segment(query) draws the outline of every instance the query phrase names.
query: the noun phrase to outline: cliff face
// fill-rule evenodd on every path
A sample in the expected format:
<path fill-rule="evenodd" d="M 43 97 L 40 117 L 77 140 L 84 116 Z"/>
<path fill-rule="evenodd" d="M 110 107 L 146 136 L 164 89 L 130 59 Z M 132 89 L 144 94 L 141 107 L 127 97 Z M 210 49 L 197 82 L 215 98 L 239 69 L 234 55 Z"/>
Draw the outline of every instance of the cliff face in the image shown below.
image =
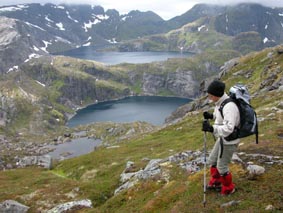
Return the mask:
<path fill-rule="evenodd" d="M 170 73 L 163 75 L 165 74 L 157 74 L 145 73 L 143 74 L 142 83 L 143 83 L 142 88 L 144 94 L 151 95 L 157 95 L 161 92 L 167 90 L 171 95 L 183 97 L 194 97 L 197 93 L 197 84 L 196 80 L 193 79 L 192 75 L 192 71 L 188 71 L 178 70 L 175 72 Z"/>

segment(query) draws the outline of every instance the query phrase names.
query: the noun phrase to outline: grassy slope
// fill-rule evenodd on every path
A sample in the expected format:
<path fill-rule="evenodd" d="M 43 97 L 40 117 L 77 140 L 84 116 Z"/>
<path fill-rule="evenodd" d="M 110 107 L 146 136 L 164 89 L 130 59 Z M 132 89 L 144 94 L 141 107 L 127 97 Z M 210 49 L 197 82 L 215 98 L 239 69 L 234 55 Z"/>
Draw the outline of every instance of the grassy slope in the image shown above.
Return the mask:
<path fill-rule="evenodd" d="M 176 124 L 168 126 L 157 131 L 120 142 L 120 148 L 114 149 L 101 148 L 87 155 L 61 162 L 51 171 L 34 168 L 22 169 L 0 172 L 0 201 L 14 199 L 31 207 L 31 212 L 36 212 L 40 209 L 49 209 L 55 205 L 68 201 L 88 198 L 92 200 L 94 208 L 82 210 L 80 212 L 226 212 L 263 212 L 266 206 L 272 204 L 279 211 L 283 209 L 282 194 L 283 184 L 281 180 L 283 165 L 269 165 L 263 164 L 266 168 L 266 173 L 255 180 L 249 180 L 243 167 L 238 164 L 233 164 L 231 168 L 238 190 L 233 196 L 221 197 L 214 193 L 207 193 L 207 204 L 205 210 L 202 203 L 203 199 L 202 185 L 203 181 L 203 171 L 190 175 L 173 165 L 169 168 L 171 176 L 169 183 L 153 180 L 142 182 L 131 189 L 113 197 L 113 191 L 119 186 L 119 175 L 124 169 L 127 161 L 134 161 L 138 169 L 144 167 L 146 163 L 142 159 L 146 157 L 151 159 L 156 158 L 164 158 L 181 151 L 202 149 L 203 143 L 203 135 L 200 129 L 202 116 L 200 111 L 188 114 L 184 119 Z M 241 81 L 249 86 L 251 93 L 256 95 L 253 99 L 252 105 L 256 108 L 259 118 L 265 118 L 260 124 L 259 128 L 260 134 L 260 143 L 256 145 L 252 136 L 242 140 L 243 144 L 238 150 L 250 153 L 255 153 L 283 155 L 282 140 L 277 135 L 282 132 L 282 112 L 276 112 L 271 108 L 279 104 L 282 91 L 259 91 L 260 84 L 273 72 L 276 67 L 281 66 L 281 71 L 277 75 L 282 78 L 283 55 L 275 52 L 272 60 L 266 56 L 272 50 L 268 49 L 259 53 L 254 53 L 242 58 L 240 64 L 234 67 L 232 71 L 224 77 L 227 88 L 236 82 Z M 229 207 L 225 210 L 220 210 L 220 205 L 233 200 L 241 201 L 239 205 Z M 251 78 L 245 78 L 243 74 L 235 77 L 231 74 L 241 70 L 245 73 L 251 72 Z M 212 148 L 213 138 L 208 136 L 208 148 Z"/>

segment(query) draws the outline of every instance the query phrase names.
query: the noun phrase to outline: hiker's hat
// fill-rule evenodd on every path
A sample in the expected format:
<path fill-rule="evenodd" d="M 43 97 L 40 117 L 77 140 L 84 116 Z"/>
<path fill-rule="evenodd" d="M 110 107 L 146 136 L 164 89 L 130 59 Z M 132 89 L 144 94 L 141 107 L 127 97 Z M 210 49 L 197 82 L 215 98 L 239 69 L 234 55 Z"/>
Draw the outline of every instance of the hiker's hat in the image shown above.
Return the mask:
<path fill-rule="evenodd" d="M 208 93 L 214 96 L 221 97 L 223 96 L 225 89 L 225 83 L 222 82 L 218 80 L 215 80 L 211 82 L 207 89 L 207 93 Z"/>

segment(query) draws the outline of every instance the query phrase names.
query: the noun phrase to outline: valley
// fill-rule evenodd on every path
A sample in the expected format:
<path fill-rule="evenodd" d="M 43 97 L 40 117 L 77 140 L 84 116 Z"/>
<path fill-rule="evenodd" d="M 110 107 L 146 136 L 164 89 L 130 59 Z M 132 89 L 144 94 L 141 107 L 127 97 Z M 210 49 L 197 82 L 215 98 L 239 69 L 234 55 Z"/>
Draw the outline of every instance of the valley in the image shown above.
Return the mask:
<path fill-rule="evenodd" d="M 227 7 L 200 4 L 178 17 L 165 21 L 152 12 L 133 11 L 126 15 L 121 15 L 115 10 L 104 11 L 103 7 L 28 4 L 20 9 L 10 11 L 0 8 L 0 70 L 1 74 L 0 83 L 1 109 L 0 124 L 0 212 L 5 202 L 12 200 L 24 206 L 25 212 L 58 212 L 59 206 L 72 201 L 77 212 L 192 212 L 202 210 L 202 184 L 204 171 L 203 152 L 202 112 L 212 108 L 206 97 L 206 87 L 213 78 L 221 78 L 228 88 L 238 82 L 245 84 L 251 93 L 253 106 L 257 112 L 259 123 L 259 144 L 255 144 L 254 137 L 243 138 L 231 165 L 238 188 L 236 193 L 231 196 L 221 197 L 214 193 L 207 194 L 207 211 L 251 212 L 282 211 L 282 181 L 276 181 L 281 178 L 283 161 L 282 144 L 282 107 L 283 75 L 282 18 L 283 8 L 267 8 L 258 4 L 243 4 Z M 93 103 L 121 99 L 130 96 L 162 96 L 187 98 L 194 100 L 180 107 L 167 118 L 164 125 L 158 126 L 139 121 L 126 123 L 103 122 L 70 128 L 65 125 L 76 111 Z M 128 63 L 108 65 L 95 61 L 50 54 L 81 47 L 87 44 L 107 46 L 103 51 L 176 51 L 193 52 L 193 56 L 140 64 Z M 85 155 L 59 161 L 48 158 L 37 158 L 49 152 L 48 145 L 61 144 L 82 137 L 101 140 L 101 145 Z M 264 173 L 255 176 L 248 169 L 249 164 L 264 167 Z M 208 135 L 208 151 L 213 147 L 213 137 Z M 236 205 L 226 205 L 233 200 Z"/>

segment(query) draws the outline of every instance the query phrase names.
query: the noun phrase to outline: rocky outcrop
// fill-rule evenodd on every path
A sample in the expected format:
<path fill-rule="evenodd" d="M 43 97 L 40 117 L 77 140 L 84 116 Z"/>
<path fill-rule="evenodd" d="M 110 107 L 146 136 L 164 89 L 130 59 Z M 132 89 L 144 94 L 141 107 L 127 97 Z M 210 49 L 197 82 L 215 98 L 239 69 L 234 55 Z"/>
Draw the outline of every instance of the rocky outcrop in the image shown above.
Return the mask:
<path fill-rule="evenodd" d="M 92 208 L 92 204 L 91 200 L 87 199 L 83 200 L 75 201 L 73 201 L 61 204 L 47 211 L 47 213 L 58 213 L 71 212 L 76 211 L 80 209 L 87 208 Z"/>
<path fill-rule="evenodd" d="M 177 72 L 170 73 L 167 75 L 166 88 L 177 96 L 188 97 L 192 97 L 196 96 L 197 92 L 198 83 L 193 79 L 193 71 L 187 70 L 183 70 L 179 69 L 175 71 Z"/>
<path fill-rule="evenodd" d="M 27 156 L 19 160 L 17 164 L 19 168 L 20 167 L 21 168 L 34 165 L 48 169 L 51 169 L 52 167 L 52 159 L 50 155 L 45 155 L 43 156 Z"/>
<path fill-rule="evenodd" d="M 159 74 L 153 73 L 155 74 L 144 72 L 142 79 L 142 89 L 144 94 L 149 95 L 156 95 L 160 93 L 162 91 L 166 91 L 166 90 L 172 94 L 172 95 L 182 97 L 192 97 L 196 96 L 197 92 L 197 84 L 195 80 L 193 79 L 192 75 L 192 71 L 186 71 L 178 69 L 176 72 L 171 72 L 167 74 L 157 73 Z"/>
<path fill-rule="evenodd" d="M 188 150 L 168 157 L 164 159 L 143 159 L 149 161 L 145 168 L 136 171 L 135 163 L 131 161 L 127 161 L 126 168 L 120 176 L 120 181 L 121 185 L 115 190 L 114 194 L 118 194 L 124 190 L 126 190 L 132 187 L 141 181 L 151 179 L 157 177 L 159 181 L 170 182 L 170 175 L 169 171 L 173 164 L 178 166 L 187 171 L 188 174 L 192 174 L 197 172 L 201 170 L 205 164 L 204 157 L 205 153 L 200 151 L 192 151 Z M 252 155 L 244 153 L 235 153 L 232 158 L 233 163 L 243 164 L 247 172 L 248 178 L 252 176 L 255 179 L 265 173 L 265 169 L 263 166 L 257 165 L 252 162 L 245 163 L 240 157 L 242 157 L 246 160 L 256 160 L 262 163 L 265 162 L 266 165 L 270 164 L 283 164 L 282 157 L 276 156 L 269 156 L 265 155 L 257 154 Z"/>
<path fill-rule="evenodd" d="M 200 170 L 200 165 L 203 164 L 203 160 L 201 156 L 203 154 L 199 151 L 183 151 L 185 152 L 178 153 L 167 158 L 163 159 L 154 159 L 150 160 L 145 168 L 138 171 L 131 171 L 134 166 L 134 162 L 128 162 L 124 171 L 120 176 L 121 185 L 116 189 L 114 194 L 117 194 L 126 189 L 128 189 L 136 184 L 141 180 L 145 180 L 156 177 L 158 175 L 160 180 L 167 182 L 169 182 L 170 178 L 169 169 L 171 163 L 178 164 L 181 168 L 186 169 L 187 173 L 192 173 L 196 172 Z M 146 160 L 148 159 L 143 159 Z"/>
<path fill-rule="evenodd" d="M 28 212 L 29 208 L 29 207 L 17 202 L 18 201 L 11 200 L 7 200 L 1 203 L 0 204 L 0 212 L 3 213 L 24 213 Z"/>

